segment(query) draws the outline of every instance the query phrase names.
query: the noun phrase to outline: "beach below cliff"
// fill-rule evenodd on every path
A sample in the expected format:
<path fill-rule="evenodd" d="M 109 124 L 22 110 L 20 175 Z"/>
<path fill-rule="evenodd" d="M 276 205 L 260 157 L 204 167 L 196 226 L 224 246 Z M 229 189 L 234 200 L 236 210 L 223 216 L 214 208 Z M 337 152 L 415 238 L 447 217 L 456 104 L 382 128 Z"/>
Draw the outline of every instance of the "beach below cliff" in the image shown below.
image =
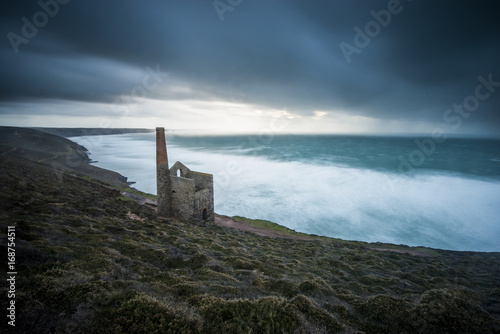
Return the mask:
<path fill-rule="evenodd" d="M 462 252 L 407 246 L 343 240 L 299 233 L 274 223 L 240 217 L 216 216 L 216 224 L 157 219 L 155 212 L 155 196 L 134 190 L 124 176 L 92 165 L 85 148 L 64 138 L 30 129 L 1 127 L 0 132 L 0 220 L 3 248 L 14 252 L 14 297 L 2 298 L 2 307 L 14 306 L 15 331 L 20 332 L 171 333 L 239 333 L 243 332 L 282 333 L 427 333 L 500 333 L 500 253 Z M 9 246 L 8 231 L 15 231 L 14 247 Z M 2 286 L 2 295 L 7 297 L 12 286 Z"/>

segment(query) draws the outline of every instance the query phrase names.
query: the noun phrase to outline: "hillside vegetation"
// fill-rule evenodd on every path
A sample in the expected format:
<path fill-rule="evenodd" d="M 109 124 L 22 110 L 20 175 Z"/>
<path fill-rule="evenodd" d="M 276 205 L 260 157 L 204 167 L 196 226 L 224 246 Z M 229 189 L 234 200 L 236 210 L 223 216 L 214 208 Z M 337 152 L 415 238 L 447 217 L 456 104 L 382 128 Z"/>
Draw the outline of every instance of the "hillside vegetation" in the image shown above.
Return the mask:
<path fill-rule="evenodd" d="M 289 237 L 271 238 L 212 224 L 159 220 L 152 209 L 125 196 L 109 184 L 72 170 L 30 160 L 0 144 L 0 208 L 1 242 L 5 247 L 7 226 L 15 226 L 17 263 L 16 300 L 16 333 L 356 333 L 500 333 L 500 254 L 430 250 L 418 256 L 390 251 L 378 251 L 371 248 L 390 248 L 381 245 L 322 238 L 303 240 Z M 1 295 L 5 297 L 7 287 L 2 285 Z M 2 309 L 7 308 L 6 299 L 2 298 Z"/>

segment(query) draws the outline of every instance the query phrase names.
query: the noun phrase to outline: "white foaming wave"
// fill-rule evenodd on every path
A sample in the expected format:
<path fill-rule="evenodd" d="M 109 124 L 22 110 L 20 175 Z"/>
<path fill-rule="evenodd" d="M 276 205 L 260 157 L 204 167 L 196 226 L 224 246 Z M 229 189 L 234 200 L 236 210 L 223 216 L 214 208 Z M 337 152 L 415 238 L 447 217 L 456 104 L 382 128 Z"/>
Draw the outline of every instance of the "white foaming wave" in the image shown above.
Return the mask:
<path fill-rule="evenodd" d="M 386 173 L 378 171 L 290 162 L 271 161 L 261 158 L 214 154 L 196 153 L 196 158 L 187 150 L 180 150 L 177 154 L 185 161 L 191 160 L 200 169 L 214 174 L 216 211 L 221 214 L 236 215 L 269 220 L 303 232 L 355 240 L 388 242 L 460 250 L 500 251 L 500 226 L 497 222 L 500 215 L 500 182 L 468 178 L 444 173 L 431 173 L 410 177 L 403 174 Z"/>
<path fill-rule="evenodd" d="M 191 169 L 214 174 L 215 208 L 216 213 L 232 216 L 236 215 L 269 220 L 299 231 L 351 240 L 376 241 L 459 250 L 500 251 L 500 223 L 500 182 L 496 181 L 466 178 L 456 174 L 433 173 L 410 176 L 363 169 L 309 164 L 300 162 L 278 162 L 256 157 L 194 151 L 176 146 L 169 146 L 168 151 L 170 164 L 179 160 Z M 88 147 L 99 166 L 117 171 L 137 182 L 134 186 L 142 191 L 156 193 L 155 149 L 153 141 L 142 141 L 124 140 L 118 136 L 106 136 L 104 144 L 99 147 Z M 81 136 L 75 140 L 85 146 Z"/>

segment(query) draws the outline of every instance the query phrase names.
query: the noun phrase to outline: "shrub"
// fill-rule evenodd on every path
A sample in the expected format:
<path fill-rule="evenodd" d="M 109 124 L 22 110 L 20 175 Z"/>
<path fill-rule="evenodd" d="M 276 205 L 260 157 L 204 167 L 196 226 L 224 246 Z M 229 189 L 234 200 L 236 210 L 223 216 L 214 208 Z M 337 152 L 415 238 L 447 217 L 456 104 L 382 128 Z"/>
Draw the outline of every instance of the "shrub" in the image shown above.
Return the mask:
<path fill-rule="evenodd" d="M 164 303 L 150 296 L 144 295 L 140 295 L 128 301 L 116 310 L 113 310 L 107 315 L 102 328 L 98 332 L 105 333 L 151 334 L 158 333 L 200 333 L 202 329 L 202 323 L 201 319 L 189 315 L 183 314 L 177 310 L 173 309 Z"/>
<path fill-rule="evenodd" d="M 292 299 L 290 303 L 294 305 L 310 322 L 309 327 L 313 326 L 317 329 L 321 328 L 325 328 L 328 333 L 334 333 L 339 331 L 343 329 L 343 328 L 330 313 L 323 309 L 306 296 L 302 295 L 298 295 Z"/>
<path fill-rule="evenodd" d="M 476 304 L 471 297 L 467 295 L 465 291 L 456 291 L 448 289 L 436 289 L 427 291 L 422 297 L 416 308 L 416 313 L 418 317 L 425 320 L 423 324 L 425 331 L 429 332 L 472 333 L 485 333 L 489 331 L 489 326 L 493 321 L 490 315 L 480 308 L 479 304 Z"/>
<path fill-rule="evenodd" d="M 377 295 L 369 299 L 358 307 L 359 312 L 364 319 L 362 327 L 363 330 L 370 333 L 401 333 L 406 331 L 413 332 L 409 326 L 408 320 L 410 315 L 410 311 L 411 305 L 407 301 L 389 296 L 385 295 Z"/>
<path fill-rule="evenodd" d="M 264 297 L 253 301 L 237 299 L 238 300 L 227 300 L 210 296 L 201 301 L 202 306 L 200 310 L 207 322 L 207 331 L 215 333 L 291 333 L 298 327 L 299 323 L 295 313 L 295 308 L 283 298 L 273 297 Z"/>
<path fill-rule="evenodd" d="M 193 258 L 191 258 L 189 262 L 192 269 L 199 269 L 209 261 L 209 259 L 205 254 L 201 253 L 198 252 Z"/>

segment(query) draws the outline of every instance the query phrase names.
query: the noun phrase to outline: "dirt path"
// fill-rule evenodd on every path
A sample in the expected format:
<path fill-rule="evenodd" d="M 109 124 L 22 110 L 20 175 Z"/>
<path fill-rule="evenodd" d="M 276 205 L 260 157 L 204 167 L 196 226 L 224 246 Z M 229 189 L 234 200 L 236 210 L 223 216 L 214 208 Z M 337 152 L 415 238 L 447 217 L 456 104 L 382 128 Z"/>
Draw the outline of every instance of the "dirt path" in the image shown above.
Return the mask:
<path fill-rule="evenodd" d="M 416 256 L 429 257 L 433 256 L 432 255 L 428 253 L 419 251 L 407 250 L 398 249 L 384 248 L 369 248 L 369 249 L 377 251 L 381 251 L 392 252 L 403 254 L 408 254 Z"/>
<path fill-rule="evenodd" d="M 310 241 L 316 239 L 300 236 L 293 236 L 284 234 L 267 229 L 257 228 L 236 221 L 229 217 L 217 215 L 215 217 L 215 223 L 220 226 L 233 228 L 239 230 L 255 233 L 256 234 L 262 236 L 277 238 L 283 238 L 301 240 L 306 240 Z M 376 251 L 385 252 L 393 252 L 401 254 L 409 254 L 414 256 L 429 257 L 434 255 L 425 252 L 419 251 L 402 249 L 382 248 L 369 247 L 369 249 Z"/>
<path fill-rule="evenodd" d="M 256 234 L 262 236 L 277 238 L 283 238 L 301 240 L 315 240 L 311 238 L 299 236 L 293 236 L 284 234 L 267 229 L 257 228 L 241 223 L 237 222 L 231 218 L 225 216 L 215 215 L 215 223 L 220 226 L 224 227 L 228 227 L 243 231 L 251 232 Z"/>

